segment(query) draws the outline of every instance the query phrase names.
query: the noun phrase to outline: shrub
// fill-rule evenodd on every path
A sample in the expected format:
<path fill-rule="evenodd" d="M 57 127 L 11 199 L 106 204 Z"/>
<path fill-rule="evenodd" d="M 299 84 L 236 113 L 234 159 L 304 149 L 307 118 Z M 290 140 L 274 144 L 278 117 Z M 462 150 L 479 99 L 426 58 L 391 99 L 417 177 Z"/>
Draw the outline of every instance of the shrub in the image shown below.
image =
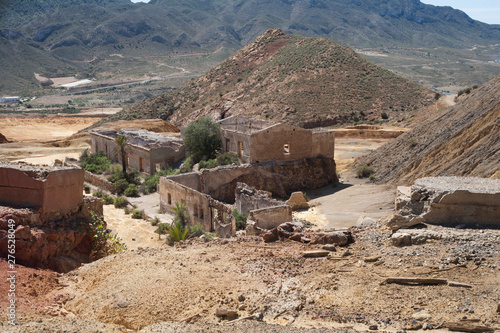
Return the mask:
<path fill-rule="evenodd" d="M 131 213 L 131 209 L 127 206 L 125 206 L 124 209 L 124 213 L 126 214 L 130 214 Z"/>
<path fill-rule="evenodd" d="M 158 226 L 160 224 L 160 220 L 156 215 L 155 218 L 151 220 L 151 225 L 154 226 Z"/>
<path fill-rule="evenodd" d="M 99 259 L 107 255 L 127 250 L 126 245 L 122 242 L 121 238 L 114 234 L 109 233 L 105 227 L 105 223 L 103 217 L 91 212 L 92 217 L 89 223 L 88 228 L 92 241 L 92 251 L 90 256 L 92 260 Z"/>
<path fill-rule="evenodd" d="M 154 231 L 159 235 L 159 239 L 161 239 L 161 235 L 164 234 L 166 234 L 169 226 L 167 223 L 159 223 L 157 229 Z"/>
<path fill-rule="evenodd" d="M 178 170 L 171 169 L 165 170 L 160 170 L 155 173 L 155 174 L 147 176 L 144 181 L 141 185 L 140 188 L 142 193 L 147 194 L 156 192 L 158 183 L 161 176 L 167 176 L 177 174 Z"/>
<path fill-rule="evenodd" d="M 412 148 L 413 148 L 417 146 L 418 145 L 418 141 L 417 143 L 416 139 L 412 138 L 413 139 L 409 139 L 407 142 L 407 143 L 411 149 Z"/>
<path fill-rule="evenodd" d="M 369 177 L 370 182 L 371 181 L 375 180 L 375 177 L 372 173 Z"/>
<path fill-rule="evenodd" d="M 184 173 L 191 172 L 194 164 L 193 161 L 194 160 L 190 157 L 187 157 L 184 162 L 182 167 L 179 170 L 180 173 Z"/>
<path fill-rule="evenodd" d="M 139 195 L 139 188 L 134 184 L 129 184 L 127 188 L 124 193 L 126 197 L 138 197 Z"/>
<path fill-rule="evenodd" d="M 136 209 L 134 210 L 133 210 L 132 214 L 132 218 L 135 219 L 142 219 L 143 215 L 143 211 Z"/>
<path fill-rule="evenodd" d="M 235 218 L 236 224 L 236 230 L 242 230 L 246 229 L 246 224 L 248 216 L 248 214 L 242 214 L 236 209 L 234 210 L 233 210 L 232 214 Z"/>
<path fill-rule="evenodd" d="M 101 198 L 103 197 L 103 193 L 101 189 L 99 189 L 95 191 L 94 190 L 92 194 L 94 197 Z"/>
<path fill-rule="evenodd" d="M 119 196 L 115 199 L 115 200 L 114 204 L 115 208 L 122 208 L 128 205 L 128 201 L 125 197 Z"/>
<path fill-rule="evenodd" d="M 108 168 L 110 163 L 105 154 L 103 151 L 99 151 L 95 154 L 92 154 L 87 156 L 82 159 L 81 164 L 82 168 L 83 168 L 87 171 L 97 174 L 101 174 Z"/>
<path fill-rule="evenodd" d="M 186 227 L 182 225 L 182 224 L 178 222 L 174 222 L 173 224 L 168 227 L 166 231 L 171 237 L 174 242 L 178 242 L 184 240 L 185 240 L 186 237 L 188 232 L 189 232 L 189 228 Z"/>
<path fill-rule="evenodd" d="M 204 169 L 202 168 L 209 169 L 214 168 L 218 166 L 228 165 L 232 164 L 236 164 L 239 165 L 240 163 L 239 159 L 237 155 L 237 154 L 230 152 L 226 152 L 226 153 L 218 155 L 215 159 L 211 159 L 206 161 L 200 161 L 198 167 L 199 165 L 199 169 Z"/>
<path fill-rule="evenodd" d="M 106 205 L 110 205 L 114 204 L 115 200 L 113 197 L 106 194 L 102 196 L 103 204 Z"/>
<path fill-rule="evenodd" d="M 382 112 L 381 114 L 381 118 L 384 119 L 389 119 L 389 117 L 387 113 L 386 112 Z"/>
<path fill-rule="evenodd" d="M 204 234 L 202 226 L 199 224 L 195 224 L 197 225 L 190 226 L 189 229 L 189 236 L 190 238 L 194 237 L 198 237 Z"/>
<path fill-rule="evenodd" d="M 186 128 L 184 134 L 184 142 L 188 155 L 193 160 L 194 164 L 198 162 L 204 158 L 209 159 L 215 158 L 217 151 L 221 148 L 222 142 L 220 132 L 220 125 L 214 121 L 209 117 L 203 117 L 194 122 L 190 123 Z"/>
<path fill-rule="evenodd" d="M 356 177 L 359 178 L 367 178 L 371 176 L 374 172 L 374 170 L 372 167 L 368 166 L 366 165 L 367 164 L 359 166 L 356 170 Z"/>
<path fill-rule="evenodd" d="M 129 183 L 124 179 L 118 179 L 120 180 L 116 181 L 115 186 L 116 193 L 120 195 L 124 193 L 125 190 L 129 187 Z"/>

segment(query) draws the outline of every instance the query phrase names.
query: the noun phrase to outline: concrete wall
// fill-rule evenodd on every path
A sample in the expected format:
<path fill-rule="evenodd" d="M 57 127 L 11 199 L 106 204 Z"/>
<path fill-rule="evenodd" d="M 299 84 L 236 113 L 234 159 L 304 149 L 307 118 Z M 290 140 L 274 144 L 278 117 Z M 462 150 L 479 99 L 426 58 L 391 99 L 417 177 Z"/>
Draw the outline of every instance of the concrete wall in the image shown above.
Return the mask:
<path fill-rule="evenodd" d="M 312 131 L 284 124 L 276 124 L 276 125 L 251 135 L 251 146 L 250 163 L 255 163 L 275 160 L 278 161 L 291 161 L 306 157 L 311 157 L 312 145 Z M 288 145 L 288 153 L 285 152 L 285 145 Z"/>
<path fill-rule="evenodd" d="M 238 155 L 240 159 L 241 159 L 243 163 L 251 163 L 250 154 L 250 146 L 251 144 L 249 135 L 236 132 L 229 130 L 222 130 L 222 146 L 223 152 L 232 152 Z M 241 153 L 239 149 L 241 143 L 242 151 Z"/>
<path fill-rule="evenodd" d="M 334 158 L 335 144 L 335 132 L 331 131 L 312 131 L 312 146 L 311 157 L 319 156 L 320 155 L 331 158 Z"/>
<path fill-rule="evenodd" d="M 83 183 L 84 173 L 83 169 L 64 169 L 48 170 L 42 173 L 34 172 L 17 167 L 9 167 L 7 164 L 0 167 L 0 205 L 28 208 L 39 209 L 44 213 L 48 213 L 54 211 L 63 214 L 70 212 L 82 202 L 83 198 Z"/>
<path fill-rule="evenodd" d="M 179 183 L 171 179 L 161 176 L 158 188 L 160 196 L 160 206 L 163 211 L 174 213 L 172 207 L 175 207 L 176 203 L 186 202 L 186 207 L 188 212 L 191 225 L 201 224 L 205 231 L 212 231 L 211 218 L 211 211 L 209 205 L 210 200 L 209 196 Z"/>
<path fill-rule="evenodd" d="M 146 148 L 136 145 L 128 144 L 126 148 L 127 164 L 128 168 L 133 168 L 139 171 L 151 174 L 157 171 L 157 163 L 160 169 L 166 169 L 171 166 L 176 162 L 185 157 L 185 147 L 181 147 L 178 151 L 170 147 L 164 147 Z M 108 137 L 94 133 L 91 133 L 91 153 L 95 153 L 99 151 L 105 152 L 109 160 L 117 163 L 121 163 L 121 153 L 113 138 Z"/>
<path fill-rule="evenodd" d="M 248 218 L 251 220 L 255 221 L 257 226 L 264 229 L 272 229 L 278 226 L 283 223 L 292 221 L 292 211 L 290 206 L 286 205 L 277 206 L 255 210 L 251 211 Z"/>

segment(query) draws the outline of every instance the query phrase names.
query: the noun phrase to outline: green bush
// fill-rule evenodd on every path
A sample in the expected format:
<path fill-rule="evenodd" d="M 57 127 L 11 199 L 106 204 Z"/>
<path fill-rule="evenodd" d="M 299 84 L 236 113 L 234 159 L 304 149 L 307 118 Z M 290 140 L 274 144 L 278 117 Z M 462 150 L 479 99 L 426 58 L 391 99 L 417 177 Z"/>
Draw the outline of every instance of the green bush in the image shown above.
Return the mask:
<path fill-rule="evenodd" d="M 190 157 L 187 157 L 184 162 L 182 167 L 179 170 L 180 173 L 184 173 L 191 172 L 194 164 L 193 161 L 194 160 Z"/>
<path fill-rule="evenodd" d="M 189 227 L 189 232 L 188 236 L 191 238 L 196 237 L 198 237 L 204 234 L 204 232 L 202 226 L 199 224 L 194 225 Z"/>
<path fill-rule="evenodd" d="M 184 132 L 184 143 L 189 157 L 191 157 L 194 164 L 205 158 L 207 159 L 211 159 L 215 158 L 217 152 L 221 149 L 222 143 L 220 132 L 220 125 L 209 117 L 203 117 L 194 122 L 190 123 L 186 128 Z"/>
<path fill-rule="evenodd" d="M 120 195 L 124 193 L 127 188 L 129 187 L 129 183 L 124 179 L 119 179 L 119 180 L 115 182 L 115 189 L 116 193 Z"/>
<path fill-rule="evenodd" d="M 110 205 L 114 204 L 115 200 L 113 197 L 106 194 L 104 194 L 102 198 L 103 204 L 106 205 Z"/>
<path fill-rule="evenodd" d="M 119 196 L 115 199 L 115 200 L 114 204 L 115 208 L 122 208 L 128 205 L 128 201 L 125 197 Z"/>
<path fill-rule="evenodd" d="M 134 210 L 133 210 L 132 214 L 132 218 L 137 219 L 141 219 L 143 218 L 143 214 L 144 212 L 140 210 L 136 209 Z"/>
<path fill-rule="evenodd" d="M 122 242 L 121 238 L 114 234 L 109 233 L 105 227 L 105 223 L 103 217 L 91 212 L 92 217 L 89 223 L 88 228 L 92 241 L 92 251 L 90 256 L 92 260 L 99 259 L 107 255 L 127 250 L 126 245 Z"/>
<path fill-rule="evenodd" d="M 174 242 L 178 242 L 184 240 L 185 240 L 186 237 L 189 231 L 189 228 L 185 226 L 178 222 L 174 222 L 173 224 L 168 227 L 166 231 L 171 237 Z"/>
<path fill-rule="evenodd" d="M 128 215 L 129 214 L 131 213 L 131 209 L 127 206 L 125 206 L 124 209 L 124 213 Z"/>
<path fill-rule="evenodd" d="M 139 188 L 134 184 L 129 184 L 127 188 L 124 192 L 125 196 L 130 197 L 138 197 L 139 195 Z"/>
<path fill-rule="evenodd" d="M 155 174 L 147 176 L 144 181 L 141 185 L 140 188 L 142 193 L 147 194 L 156 192 L 158 183 L 161 176 L 167 176 L 177 174 L 178 170 L 171 169 L 165 170 L 160 170 L 155 173 Z"/>
<path fill-rule="evenodd" d="M 95 154 L 92 154 L 82 158 L 81 165 L 86 171 L 97 174 L 102 174 L 109 167 L 110 163 L 105 154 L 103 151 L 99 151 Z M 84 154 L 81 155 L 84 156 Z"/>
<path fill-rule="evenodd" d="M 151 220 L 151 225 L 154 226 L 158 226 L 160 224 L 160 220 L 156 215 L 155 218 Z"/>
<path fill-rule="evenodd" d="M 159 223 L 157 229 L 154 231 L 159 235 L 159 239 L 160 239 L 162 234 L 166 234 L 169 226 L 167 223 Z"/>
<path fill-rule="evenodd" d="M 360 165 L 356 170 L 356 177 L 359 178 L 367 178 L 374 174 L 374 170 L 372 167 L 365 165 Z"/>
<path fill-rule="evenodd" d="M 95 191 L 94 190 L 92 194 L 94 197 L 101 198 L 103 197 L 103 193 L 101 189 L 99 189 Z"/>
<path fill-rule="evenodd" d="M 206 161 L 200 161 L 199 164 L 199 169 L 210 169 L 219 166 L 234 164 L 239 165 L 240 163 L 239 159 L 237 155 L 237 154 L 230 152 L 226 152 L 226 153 L 218 155 L 215 159 L 211 159 Z"/>
<path fill-rule="evenodd" d="M 248 216 L 248 214 L 242 214 L 236 209 L 234 210 L 233 210 L 232 214 L 235 218 L 236 222 L 236 230 L 242 230 L 246 229 L 246 224 Z"/>

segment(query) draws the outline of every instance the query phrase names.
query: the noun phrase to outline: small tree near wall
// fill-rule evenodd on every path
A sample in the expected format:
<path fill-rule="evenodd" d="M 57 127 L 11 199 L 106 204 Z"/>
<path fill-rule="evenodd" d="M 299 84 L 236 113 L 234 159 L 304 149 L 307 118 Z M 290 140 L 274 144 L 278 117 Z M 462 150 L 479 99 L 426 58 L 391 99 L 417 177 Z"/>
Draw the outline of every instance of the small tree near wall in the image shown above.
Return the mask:
<path fill-rule="evenodd" d="M 184 142 L 189 158 L 190 156 L 195 164 L 202 160 L 211 159 L 215 158 L 218 151 L 221 149 L 222 143 L 220 131 L 220 125 L 214 121 L 209 117 L 204 117 L 188 125 L 184 133 L 185 138 Z"/>

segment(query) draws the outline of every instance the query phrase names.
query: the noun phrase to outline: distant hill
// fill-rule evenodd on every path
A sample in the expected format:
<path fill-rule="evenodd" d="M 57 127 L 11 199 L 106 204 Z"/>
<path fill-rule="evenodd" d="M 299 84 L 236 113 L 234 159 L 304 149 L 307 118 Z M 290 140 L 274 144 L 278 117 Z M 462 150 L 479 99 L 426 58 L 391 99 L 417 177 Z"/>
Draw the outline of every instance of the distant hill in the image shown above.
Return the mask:
<path fill-rule="evenodd" d="M 361 120 L 371 121 L 376 120 L 381 121 L 384 111 L 391 120 L 408 118 L 421 107 L 430 104 L 434 98 L 434 93 L 387 70 L 365 60 L 348 47 L 334 42 L 326 38 L 311 38 L 285 34 L 279 29 L 267 30 L 267 32 L 200 78 L 189 81 L 181 89 L 137 103 L 116 116 L 123 118 L 137 117 L 165 119 L 179 126 L 206 115 L 219 119 L 238 114 L 265 119 L 281 121 L 308 128 L 355 122 Z"/>
<path fill-rule="evenodd" d="M 486 24 L 473 20 L 464 13 L 449 7 L 438 7 L 424 4 L 417 0 L 272 0 L 266 1 L 244 0 L 151 0 L 149 4 L 141 3 L 134 4 L 127 0 L 5 0 L 0 2 L 0 44 L 15 37 L 18 43 L 23 43 L 47 53 L 42 57 L 73 62 L 75 68 L 84 67 L 83 73 L 94 74 L 110 54 L 119 53 L 123 56 L 146 58 L 153 55 L 173 55 L 209 53 L 224 49 L 220 56 L 224 57 L 246 45 L 268 29 L 279 27 L 286 33 L 314 37 L 326 37 L 354 48 L 378 47 L 428 49 L 437 48 L 449 58 L 454 50 L 470 49 L 478 45 L 500 44 L 500 26 Z M 18 58 L 32 65 L 24 73 L 18 73 L 21 80 L 34 80 L 33 75 L 25 76 L 32 71 L 47 74 L 52 73 L 53 67 L 42 63 L 35 65 L 39 52 L 33 53 L 24 46 L 19 48 Z M 128 66 L 131 64 L 117 62 L 117 66 Z M 6 74 L 6 69 L 0 68 L 0 75 Z"/>
<path fill-rule="evenodd" d="M 489 83 L 473 92 L 457 104 L 412 130 L 357 161 L 357 165 L 366 164 L 371 165 L 375 170 L 375 176 L 379 181 L 403 184 L 411 184 L 415 179 L 428 176 L 468 176 L 500 178 L 500 75 Z"/>

